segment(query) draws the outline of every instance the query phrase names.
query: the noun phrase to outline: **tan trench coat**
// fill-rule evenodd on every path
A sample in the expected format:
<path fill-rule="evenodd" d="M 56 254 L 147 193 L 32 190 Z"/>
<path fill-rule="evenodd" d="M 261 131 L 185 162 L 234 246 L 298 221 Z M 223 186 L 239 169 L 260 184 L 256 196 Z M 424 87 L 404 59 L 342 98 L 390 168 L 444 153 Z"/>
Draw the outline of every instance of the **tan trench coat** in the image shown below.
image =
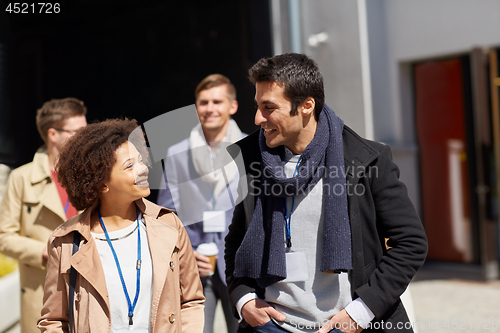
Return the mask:
<path fill-rule="evenodd" d="M 55 184 L 52 180 L 47 154 L 44 148 L 40 148 L 35 155 L 33 161 L 16 169 L 11 172 L 0 208 L 0 252 L 19 260 L 21 295 L 21 332 L 26 333 L 38 333 L 37 324 L 42 306 L 44 280 L 46 272 L 42 258 L 42 252 L 53 230 L 66 220 L 63 206 Z"/>
<path fill-rule="evenodd" d="M 77 270 L 74 309 L 75 333 L 92 332 L 110 332 L 111 326 L 109 301 L 104 273 L 95 242 L 90 233 L 90 217 L 95 206 L 72 218 L 53 233 L 49 242 L 49 256 L 43 308 L 39 326 L 42 332 L 68 332 L 68 286 L 71 265 Z M 135 202 L 144 215 L 153 267 L 152 299 L 151 310 L 151 333 L 177 332 L 202 333 L 204 323 L 204 296 L 196 262 L 188 236 L 181 222 L 171 211 L 151 203 L 144 198 Z M 82 236 L 79 252 L 72 256 L 74 231 L 78 231 Z"/>

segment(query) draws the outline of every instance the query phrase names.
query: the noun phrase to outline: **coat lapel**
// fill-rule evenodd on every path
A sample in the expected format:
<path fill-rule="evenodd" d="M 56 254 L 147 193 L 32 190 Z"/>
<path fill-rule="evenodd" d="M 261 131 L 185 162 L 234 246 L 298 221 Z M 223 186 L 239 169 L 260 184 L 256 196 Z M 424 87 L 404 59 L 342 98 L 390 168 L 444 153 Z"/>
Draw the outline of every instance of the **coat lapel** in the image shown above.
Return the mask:
<path fill-rule="evenodd" d="M 80 248 L 70 259 L 70 263 L 81 276 L 91 284 L 102 297 L 109 309 L 109 300 L 104 272 L 94 239 L 91 239 Z"/>
<path fill-rule="evenodd" d="M 255 205 L 255 198 L 259 188 L 260 180 L 258 176 L 261 169 L 261 158 L 260 149 L 255 149 L 255 147 L 259 147 L 259 129 L 229 147 L 226 149 L 237 163 L 241 181 L 244 174 L 246 178 L 245 180 L 247 185 L 246 189 L 247 192 L 243 199 L 243 203 L 245 212 L 245 217 L 246 227 L 248 227 L 252 217 Z"/>
<path fill-rule="evenodd" d="M 51 178 L 50 182 L 52 183 L 48 186 L 45 186 L 42 194 L 40 198 L 41 204 L 54 213 L 60 217 L 63 222 L 67 220 L 61 200 L 55 184 Z"/>
<path fill-rule="evenodd" d="M 353 266 L 352 275 L 352 283 L 351 287 L 352 291 L 359 287 L 365 283 L 363 248 L 362 231 L 362 224 L 360 218 L 360 213 L 357 193 L 355 188 L 358 184 L 361 177 L 364 177 L 364 173 L 369 171 L 369 166 L 380 154 L 368 146 L 348 127 L 344 126 L 343 136 L 344 158 L 344 162 L 346 174 L 346 184 L 348 187 L 348 196 L 349 218 L 351 229 Z M 364 195 L 370 195 L 363 190 Z M 371 189 L 365 189 L 367 192 Z"/>
<path fill-rule="evenodd" d="M 63 222 L 67 220 L 61 200 L 55 183 L 51 176 L 48 156 L 43 146 L 37 152 L 33 160 L 33 165 L 31 178 L 31 182 L 33 187 L 43 182 L 48 182 L 47 186 L 43 186 L 43 191 L 40 195 L 39 199 L 41 204 L 60 217 Z"/>
<path fill-rule="evenodd" d="M 79 250 L 69 258 L 69 261 L 61 262 L 61 273 L 67 273 L 72 267 L 86 280 L 90 283 L 102 298 L 109 309 L 109 301 L 104 272 L 97 247 L 90 231 L 90 217 L 98 203 L 87 209 L 81 214 L 74 217 L 69 220 L 54 232 L 54 237 L 60 237 L 77 232 L 81 235 Z M 73 243 L 69 242 L 62 245 L 68 247 L 63 253 L 73 253 Z"/>
<path fill-rule="evenodd" d="M 148 241 L 150 250 L 153 268 L 153 284 L 152 288 L 153 302 L 155 302 L 155 299 L 160 299 L 170 267 L 171 256 L 174 251 L 179 235 L 178 231 L 168 225 L 162 223 L 146 215 L 145 216 L 145 220 L 146 224 Z M 150 318 L 155 318 L 157 313 L 152 313 Z M 157 311 L 158 307 L 152 307 L 151 311 Z"/>

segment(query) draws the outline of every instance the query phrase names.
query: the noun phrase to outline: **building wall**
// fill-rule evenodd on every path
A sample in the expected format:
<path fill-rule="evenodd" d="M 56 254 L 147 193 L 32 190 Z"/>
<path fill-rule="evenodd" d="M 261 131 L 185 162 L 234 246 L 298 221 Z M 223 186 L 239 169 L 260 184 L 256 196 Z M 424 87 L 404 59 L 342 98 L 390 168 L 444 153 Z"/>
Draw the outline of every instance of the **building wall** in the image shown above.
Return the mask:
<path fill-rule="evenodd" d="M 302 1 L 302 8 L 303 52 L 315 59 L 319 66 L 324 77 L 326 103 L 344 120 L 346 124 L 352 128 L 362 136 L 365 135 L 361 65 L 357 5 L 356 1 L 343 0 L 339 1 L 322 0 L 318 1 Z M 309 45 L 308 41 L 309 37 L 326 31 L 329 40 L 314 47 Z"/>
<path fill-rule="evenodd" d="M 500 2 L 488 0 L 426 0 L 410 1 L 388 0 L 370 0 L 367 4 L 369 26 L 374 29 L 369 31 L 371 62 L 372 86 L 379 85 L 388 88 L 378 92 L 381 96 L 374 96 L 373 101 L 374 114 L 377 116 L 375 120 L 376 138 L 383 141 L 406 143 L 414 143 L 414 132 L 405 118 L 414 111 L 408 109 L 408 103 L 402 99 L 412 97 L 401 91 L 408 84 L 404 81 L 411 78 L 404 67 L 411 62 L 432 58 L 468 53 L 476 46 L 500 46 Z"/>
<path fill-rule="evenodd" d="M 410 196 L 419 209 L 420 205 L 418 166 L 418 150 L 415 133 L 411 63 L 422 60 L 469 53 L 475 46 L 500 46 L 500 2 L 487 0 L 426 0 L 410 1 L 388 0 L 369 0 L 367 4 L 367 10 L 369 33 L 371 80 L 375 135 L 376 140 L 386 142 L 393 146 L 395 160 L 401 167 L 401 179 L 408 185 Z"/>
<path fill-rule="evenodd" d="M 361 59 L 360 34 L 360 2 L 366 6 L 366 20 L 368 35 L 370 66 L 369 70 L 374 133 L 374 139 L 391 145 L 395 161 L 401 168 L 401 178 L 408 186 L 409 194 L 418 210 L 420 210 L 420 200 L 418 162 L 418 149 L 415 133 L 413 102 L 413 89 L 411 65 L 415 61 L 468 53 L 476 46 L 500 46 L 500 1 L 482 0 L 372 0 L 368 1 L 338 0 L 321 0 L 309 1 L 299 0 L 301 11 L 300 19 L 302 47 L 301 51 L 313 57 L 317 62 L 324 76 L 326 101 L 345 122 L 362 136 L 366 135 L 365 112 L 366 105 L 363 101 L 363 85 Z M 322 32 L 328 33 L 328 40 L 314 47 L 308 44 L 309 36 Z M 290 31 L 281 27 L 280 33 L 285 41 L 289 38 Z M 293 1 L 273 0 L 273 5 L 280 4 L 282 8 Z M 291 50 L 285 47 L 280 50 L 285 53 Z M 282 17 L 287 11 L 281 11 Z"/>

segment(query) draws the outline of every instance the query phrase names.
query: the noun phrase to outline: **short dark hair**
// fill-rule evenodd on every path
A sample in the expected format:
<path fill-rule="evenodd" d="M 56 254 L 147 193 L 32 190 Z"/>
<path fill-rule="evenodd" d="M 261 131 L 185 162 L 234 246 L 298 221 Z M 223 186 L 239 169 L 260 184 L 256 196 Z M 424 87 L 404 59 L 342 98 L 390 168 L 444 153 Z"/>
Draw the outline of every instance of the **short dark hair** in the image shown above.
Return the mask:
<path fill-rule="evenodd" d="M 227 94 L 230 101 L 236 100 L 236 90 L 234 86 L 229 79 L 225 76 L 221 74 L 211 74 L 204 78 L 198 85 L 195 90 L 195 100 L 197 101 L 201 91 L 224 85 L 226 86 Z"/>
<path fill-rule="evenodd" d="M 112 169 L 116 161 L 116 151 L 124 142 L 132 141 L 146 162 L 147 158 L 147 151 L 143 145 L 137 143 L 137 137 L 143 138 L 143 132 L 138 126 L 137 121 L 128 119 L 110 119 L 100 122 L 93 123 L 81 129 L 65 143 L 60 153 L 56 168 L 58 180 L 66 190 L 70 202 L 76 209 L 81 210 L 91 207 L 98 199 L 105 184 L 110 178 Z"/>
<path fill-rule="evenodd" d="M 309 96 L 315 99 L 315 118 L 318 119 L 324 104 L 324 89 L 323 78 L 315 61 L 303 54 L 291 53 L 287 53 L 267 58 L 261 58 L 249 71 L 249 79 L 254 85 L 258 82 L 276 82 L 283 86 L 285 97 L 291 101 L 292 106 L 290 114 L 293 115 L 297 114 L 297 109 Z"/>
<path fill-rule="evenodd" d="M 87 110 L 83 102 L 84 101 L 69 97 L 70 98 L 58 99 L 53 99 L 44 103 L 41 108 L 37 110 L 36 123 L 38 131 L 44 142 L 47 142 L 48 131 L 51 127 L 60 125 L 58 124 L 70 117 L 79 116 L 86 116 Z"/>

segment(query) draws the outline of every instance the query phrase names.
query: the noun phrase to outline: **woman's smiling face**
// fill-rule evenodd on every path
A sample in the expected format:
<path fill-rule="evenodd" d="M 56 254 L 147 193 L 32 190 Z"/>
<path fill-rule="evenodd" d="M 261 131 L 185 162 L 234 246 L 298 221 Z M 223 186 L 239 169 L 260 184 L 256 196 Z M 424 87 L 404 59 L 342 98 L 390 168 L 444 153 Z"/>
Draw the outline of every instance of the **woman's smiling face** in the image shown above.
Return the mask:
<path fill-rule="evenodd" d="M 111 171 L 110 180 L 106 184 L 104 191 L 107 199 L 118 200 L 121 202 L 132 202 L 138 199 L 149 196 L 150 192 L 148 178 L 149 169 L 143 162 L 143 158 L 136 148 L 130 141 L 124 143 L 115 151 L 116 161 Z"/>

